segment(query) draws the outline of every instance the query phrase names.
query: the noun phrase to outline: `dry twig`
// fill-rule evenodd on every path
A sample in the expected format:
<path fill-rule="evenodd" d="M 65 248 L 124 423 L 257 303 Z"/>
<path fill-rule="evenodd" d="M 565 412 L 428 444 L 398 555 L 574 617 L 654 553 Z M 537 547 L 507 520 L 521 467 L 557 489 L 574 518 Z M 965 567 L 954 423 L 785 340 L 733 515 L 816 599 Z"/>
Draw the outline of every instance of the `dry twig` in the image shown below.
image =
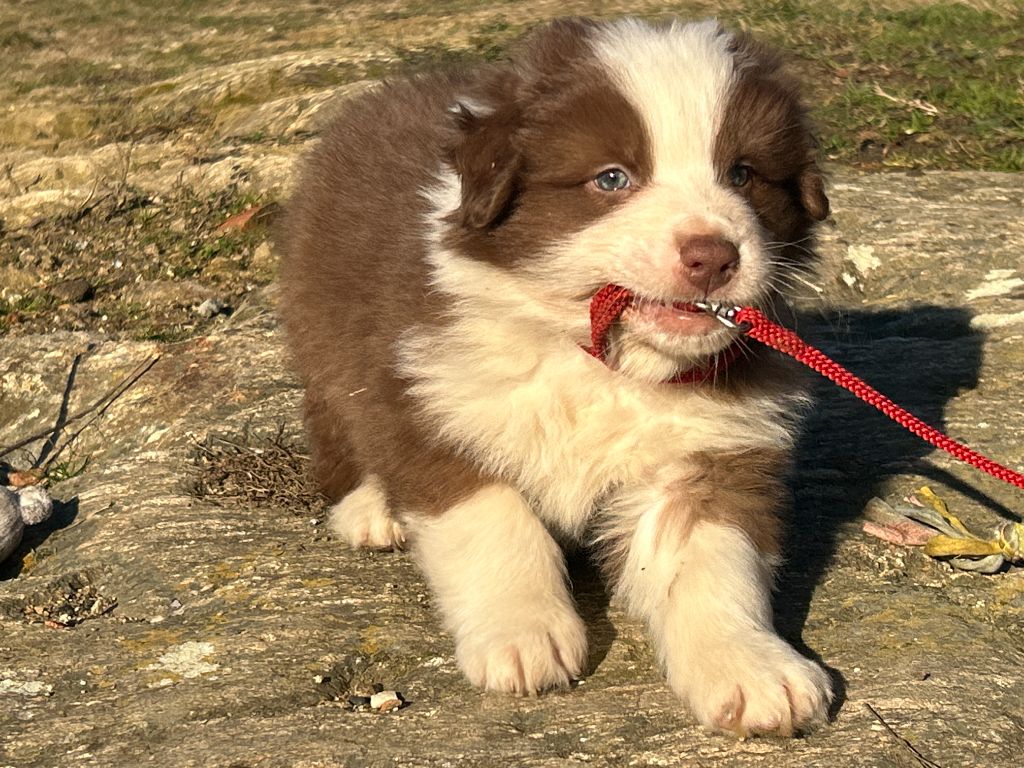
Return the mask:
<path fill-rule="evenodd" d="M 883 90 L 881 86 L 876 83 L 874 86 L 874 93 L 882 98 L 905 107 L 916 109 L 934 116 L 939 116 L 939 109 L 930 103 L 920 99 L 906 99 L 894 96 Z"/>
<path fill-rule="evenodd" d="M 941 766 L 927 758 L 915 747 L 906 739 L 901 736 L 893 729 L 870 703 L 864 701 L 864 706 L 878 721 L 886 730 L 893 739 L 912 754 L 915 760 L 924 768 L 941 768 Z"/>
<path fill-rule="evenodd" d="M 286 508 L 298 514 L 314 513 L 323 507 L 324 499 L 309 476 L 309 457 L 283 436 L 283 425 L 270 437 L 257 437 L 247 433 L 238 440 L 212 435 L 194 444 L 195 460 L 198 471 L 192 479 L 190 490 L 194 496 L 204 499 L 273 505 Z"/>
<path fill-rule="evenodd" d="M 72 435 L 47 461 L 47 466 L 90 424 L 103 413 L 160 360 L 159 353 L 137 365 L 134 369 L 111 389 L 89 406 L 80 410 L 63 420 L 63 427 L 68 425 L 98 411 L 95 416 Z M 5 456 L 36 441 L 49 437 L 53 431 L 52 426 L 20 440 L 8 446 L 0 447 L 0 459 Z"/>

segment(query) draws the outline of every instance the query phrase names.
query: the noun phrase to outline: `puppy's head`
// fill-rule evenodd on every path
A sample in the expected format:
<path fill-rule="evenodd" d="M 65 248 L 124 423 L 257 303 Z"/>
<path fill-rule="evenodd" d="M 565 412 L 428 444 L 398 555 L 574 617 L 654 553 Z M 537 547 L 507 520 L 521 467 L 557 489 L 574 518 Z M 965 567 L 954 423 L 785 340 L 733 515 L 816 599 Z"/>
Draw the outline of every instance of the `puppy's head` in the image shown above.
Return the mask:
<path fill-rule="evenodd" d="M 811 257 L 806 241 L 813 224 L 828 215 L 828 205 L 804 111 L 792 83 L 780 73 L 779 58 L 746 37 L 729 34 L 715 22 L 651 25 L 633 19 L 607 23 L 558 21 L 532 34 L 520 57 L 452 108 L 456 132 L 449 160 L 460 184 L 457 208 L 448 216 L 443 245 L 453 261 L 489 265 L 490 270 L 470 270 L 479 292 L 482 275 L 499 274 L 527 298 L 523 312 L 543 321 L 551 334 L 584 339 L 588 298 L 608 282 L 622 285 L 638 298 L 622 317 L 612 344 L 612 363 L 625 372 L 655 380 L 700 363 L 732 342 L 731 332 L 686 305 L 704 298 L 766 307 Z"/>

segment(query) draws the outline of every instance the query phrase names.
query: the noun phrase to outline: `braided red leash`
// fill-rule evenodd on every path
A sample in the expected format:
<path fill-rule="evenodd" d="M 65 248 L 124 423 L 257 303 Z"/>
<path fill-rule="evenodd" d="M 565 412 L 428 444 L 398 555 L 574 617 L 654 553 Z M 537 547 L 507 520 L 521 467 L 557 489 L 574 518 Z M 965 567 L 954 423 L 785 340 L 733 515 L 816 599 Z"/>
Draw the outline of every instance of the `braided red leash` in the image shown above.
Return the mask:
<path fill-rule="evenodd" d="M 700 301 L 697 306 L 713 314 L 727 326 L 736 327 L 746 335 L 776 350 L 792 357 L 855 395 L 925 441 L 963 461 L 1005 482 L 1024 490 L 1024 475 L 994 461 L 932 427 L 876 390 L 819 350 L 803 341 L 797 334 L 773 322 L 759 310 L 749 307 L 731 307 Z M 608 335 L 612 325 L 634 299 L 628 289 L 609 284 L 594 295 L 590 304 L 592 346 L 583 349 L 604 362 Z M 683 373 L 670 381 L 677 383 L 699 383 L 711 377 L 717 366 L 724 366 L 735 357 L 737 347 L 735 343 L 708 365 Z"/>
<path fill-rule="evenodd" d="M 630 291 L 617 285 L 609 284 L 596 293 L 591 299 L 589 309 L 591 325 L 591 346 L 583 348 L 591 355 L 604 362 L 606 354 L 609 331 L 614 323 L 622 313 L 633 301 L 633 296 Z"/>
<path fill-rule="evenodd" d="M 927 424 L 876 390 L 791 331 L 773 322 L 761 312 L 750 307 L 738 308 L 732 318 L 741 328 L 745 334 L 799 361 L 874 407 L 915 435 L 961 460 L 1005 482 L 1024 489 L 1024 475 L 993 461 Z"/>
<path fill-rule="evenodd" d="M 589 309 L 591 325 L 591 346 L 582 348 L 587 352 L 602 362 L 606 361 L 609 334 L 612 326 L 635 298 L 630 291 L 617 285 L 609 284 L 596 293 L 591 300 Z M 710 380 L 722 373 L 727 366 L 735 360 L 741 350 L 739 344 L 732 344 L 712 358 L 703 365 L 681 372 L 664 382 L 668 384 L 695 384 Z"/>

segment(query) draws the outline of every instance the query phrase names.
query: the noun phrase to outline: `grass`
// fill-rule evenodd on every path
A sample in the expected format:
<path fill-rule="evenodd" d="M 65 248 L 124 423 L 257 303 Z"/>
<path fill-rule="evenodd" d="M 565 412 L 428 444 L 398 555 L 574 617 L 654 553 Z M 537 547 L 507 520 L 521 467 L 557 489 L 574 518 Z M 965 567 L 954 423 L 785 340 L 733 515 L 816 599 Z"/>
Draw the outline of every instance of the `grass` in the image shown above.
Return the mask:
<path fill-rule="evenodd" d="M 53 322 L 74 330 L 102 329 L 106 333 L 137 340 L 178 341 L 203 331 L 212 321 L 202 320 L 167 287 L 167 296 L 142 303 L 132 298 L 132 288 L 144 282 L 160 286 L 186 280 L 202 284 L 219 296 L 236 297 L 274 278 L 265 265 L 253 264 L 253 253 L 269 238 L 269 210 L 263 221 L 251 221 L 243 228 L 219 232 L 217 227 L 235 214 L 266 202 L 265 195 L 236 184 L 203 193 L 181 183 L 155 199 L 128 184 L 97 193 L 93 206 L 64 214 L 15 235 L 0 238 L 0 265 L 17 266 L 35 258 L 40 260 L 40 287 L 21 296 L 0 300 L 0 337 L 17 326 L 20 332 L 46 331 Z M 64 306 L 44 287 L 74 277 L 86 277 L 96 290 L 93 301 Z"/>
<path fill-rule="evenodd" d="M 884 147 L 883 164 L 944 168 L 981 168 L 1010 171 L 1024 170 L 1024 6 L 1006 13 L 949 2 L 894 10 L 791 0 L 783 3 L 748 4 L 739 20 L 764 34 L 797 57 L 797 68 L 808 72 L 809 87 L 814 93 L 823 147 L 834 160 L 851 163 L 862 161 L 865 146 Z"/>
<path fill-rule="evenodd" d="M 171 133 L 196 128 L 216 132 L 210 113 L 330 85 L 470 59 L 503 58 L 521 32 L 552 13 L 551 7 L 526 0 L 449 0 L 391 3 L 386 11 L 358 2 L 228 0 L 217 5 L 197 0 L 148 1 L 106 0 L 78 3 L 38 0 L 27 14 L 25 0 L 14 0 L 0 9 L 0 98 L 39 100 L 38 94 L 66 93 L 65 105 L 81 98 L 93 106 L 88 128 L 108 139 Z M 559 14 L 634 13 L 653 16 L 671 13 L 690 18 L 716 15 L 730 26 L 748 28 L 793 54 L 794 68 L 808 84 L 825 153 L 837 162 L 868 166 L 1024 170 L 1024 4 L 1003 0 L 929 3 L 913 0 L 885 3 L 868 0 L 687 1 L 590 2 L 567 0 L 556 9 Z M 337 51 L 343 60 L 321 72 L 284 77 L 271 65 L 221 104 L 196 104 L 198 116 L 176 106 L 172 113 L 147 107 L 146 95 L 168 87 L 166 79 L 201 68 L 303 50 Z M 70 126 L 67 138 L 81 139 L 81 127 Z"/>
<path fill-rule="evenodd" d="M 72 479 L 81 475 L 86 471 L 90 463 L 90 456 L 79 459 L 73 457 L 63 460 L 57 461 L 50 465 L 47 470 L 46 477 L 47 483 L 52 486 L 64 481 Z M 74 454 L 74 450 L 70 453 Z"/>
<path fill-rule="evenodd" d="M 747 1 L 722 8 L 717 15 L 729 26 L 751 30 L 790 53 L 796 75 L 806 82 L 824 153 L 833 160 L 851 165 L 1024 171 L 1024 5 L 999 9 L 948 2 L 895 8 L 846 0 L 824 3 L 813 0 Z M 441 41 L 417 48 L 395 48 L 395 56 L 406 66 L 417 69 L 481 58 L 491 60 L 505 58 L 512 43 L 527 27 L 500 16 L 475 28 L 467 47 L 453 49 Z M 437 15 L 456 12 L 463 3 L 436 3 L 428 9 L 411 2 L 403 19 L 422 13 Z M 675 3 L 658 10 L 693 17 L 695 3 Z"/>
<path fill-rule="evenodd" d="M 15 299 L 0 299 L 0 336 L 9 326 L 45 315 L 55 303 L 51 297 L 38 293 L 33 293 L 28 295 L 21 296 Z"/>

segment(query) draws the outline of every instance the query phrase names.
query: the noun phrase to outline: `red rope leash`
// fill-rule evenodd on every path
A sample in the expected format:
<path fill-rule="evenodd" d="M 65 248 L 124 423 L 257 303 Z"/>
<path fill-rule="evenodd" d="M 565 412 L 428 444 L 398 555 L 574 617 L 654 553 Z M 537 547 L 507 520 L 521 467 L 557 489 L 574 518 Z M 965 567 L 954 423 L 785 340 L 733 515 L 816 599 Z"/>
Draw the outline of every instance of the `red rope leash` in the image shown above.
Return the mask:
<path fill-rule="evenodd" d="M 714 315 L 727 326 L 738 328 L 746 335 L 797 360 L 852 393 L 928 443 L 977 468 L 1005 482 L 1024 490 L 1024 475 L 994 461 L 932 427 L 882 394 L 819 350 L 805 342 L 795 333 L 773 322 L 759 310 L 749 307 L 731 307 L 709 302 L 696 302 L 697 306 Z M 609 284 L 595 294 L 590 303 L 591 331 L 591 347 L 583 347 L 587 352 L 604 362 L 610 328 L 634 299 L 628 289 Z M 707 366 L 684 372 L 672 379 L 672 383 L 697 383 L 705 381 L 713 375 L 717 366 L 725 366 L 735 357 L 737 348 L 735 344 L 722 352 Z"/>
<path fill-rule="evenodd" d="M 729 319 L 738 324 L 745 334 L 774 349 L 792 357 L 855 395 L 925 441 L 963 461 L 1005 482 L 1024 489 L 1024 475 L 994 461 L 932 427 L 876 390 L 819 350 L 805 342 L 793 332 L 771 321 L 760 311 L 750 307 L 737 308 Z"/>
<path fill-rule="evenodd" d="M 606 358 L 608 336 L 612 326 L 622 313 L 633 302 L 633 296 L 630 291 L 620 286 L 609 284 L 596 293 L 590 301 L 589 310 L 591 326 L 591 346 L 583 348 L 591 355 L 604 362 Z"/>
<path fill-rule="evenodd" d="M 591 300 L 589 308 L 591 327 L 591 346 L 582 348 L 589 354 L 601 361 L 606 362 L 608 339 L 611 328 L 625 310 L 633 303 L 634 297 L 630 291 L 620 286 L 609 284 L 596 293 Z M 695 384 L 710 380 L 724 371 L 726 367 L 736 359 L 740 352 L 740 344 L 733 344 L 720 352 L 703 365 L 679 373 L 662 383 L 673 384 Z"/>

